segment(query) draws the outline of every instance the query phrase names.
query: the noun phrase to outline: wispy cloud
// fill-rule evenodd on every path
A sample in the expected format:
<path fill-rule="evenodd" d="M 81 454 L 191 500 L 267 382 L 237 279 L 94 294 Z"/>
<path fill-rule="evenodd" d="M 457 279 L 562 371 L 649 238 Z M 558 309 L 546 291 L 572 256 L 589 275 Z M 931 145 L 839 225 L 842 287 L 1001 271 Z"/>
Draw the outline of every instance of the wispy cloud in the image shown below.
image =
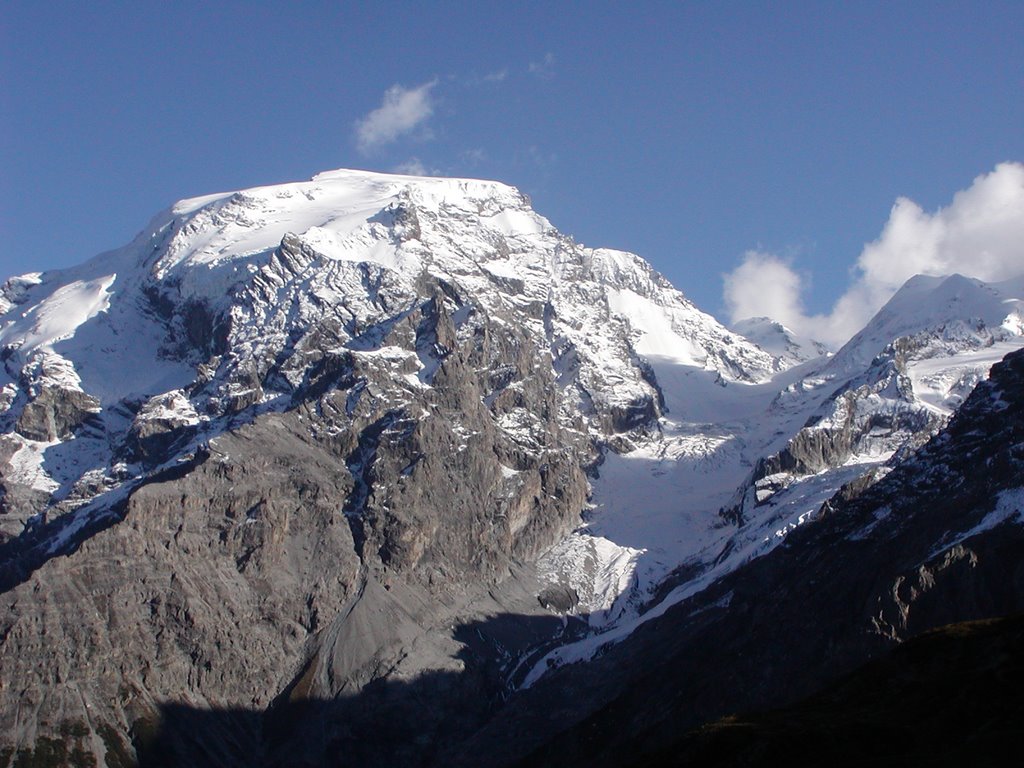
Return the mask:
<path fill-rule="evenodd" d="M 433 114 L 434 106 L 432 91 L 438 83 L 437 78 L 413 88 L 406 88 L 397 84 L 388 89 L 384 94 L 381 105 L 356 122 L 355 127 L 355 138 L 357 146 L 362 153 L 366 154 L 399 138 L 410 133 L 422 125 Z"/>
<path fill-rule="evenodd" d="M 540 62 L 530 62 L 528 66 L 528 72 L 536 76 L 544 78 L 552 77 L 554 73 L 554 67 L 556 60 L 555 55 L 548 51 Z"/>
<path fill-rule="evenodd" d="M 554 152 L 545 152 L 536 145 L 530 145 L 525 148 L 523 154 L 528 161 L 538 168 L 545 169 L 558 161 L 558 155 Z"/>
<path fill-rule="evenodd" d="M 486 152 L 481 148 L 474 148 L 461 151 L 459 158 L 461 163 L 469 167 L 475 167 L 487 159 Z"/>
<path fill-rule="evenodd" d="M 414 176 L 429 176 L 436 174 L 428 169 L 422 161 L 418 157 L 413 157 L 393 167 L 392 171 L 399 174 Z"/>
<path fill-rule="evenodd" d="M 724 299 L 732 321 L 762 315 L 774 318 L 797 332 L 837 346 L 854 335 L 909 278 L 917 274 L 939 276 L 957 273 L 991 282 L 1024 275 L 1024 163 L 1002 163 L 991 172 L 977 177 L 970 187 L 957 193 L 949 205 L 929 214 L 908 198 L 898 198 L 879 238 L 865 246 L 854 267 L 852 283 L 828 314 L 812 316 L 805 314 L 801 297 L 807 286 L 806 279 L 796 272 L 788 261 L 771 254 L 747 252 L 741 265 L 724 277 Z"/>
<path fill-rule="evenodd" d="M 485 87 L 494 87 L 504 82 L 508 79 L 510 72 L 508 66 L 503 68 L 483 74 L 473 73 L 464 76 L 456 75 L 450 75 L 449 78 L 452 82 L 460 84 L 465 88 L 474 89 Z"/>
<path fill-rule="evenodd" d="M 448 74 L 412 87 L 396 84 L 385 90 L 379 106 L 355 121 L 353 125 L 353 143 L 362 154 L 371 155 L 403 138 L 410 138 L 421 141 L 433 138 L 431 118 L 438 112 L 439 101 L 435 94 L 443 90 L 445 96 L 445 117 L 449 118 L 455 113 L 458 99 L 470 98 L 478 90 L 488 85 L 487 91 L 503 88 L 509 79 L 526 77 L 522 68 L 510 68 L 506 66 L 483 74 Z M 427 165 L 418 156 L 392 167 L 391 171 L 413 175 L 439 175 L 441 171 Z M 526 69 L 529 75 L 544 79 L 554 75 L 555 56 L 549 52 L 539 61 L 530 62 Z M 465 168 L 473 168 L 487 160 L 484 150 L 471 148 L 459 153 L 458 164 Z M 554 160 L 554 155 L 546 155 L 532 145 L 526 153 L 535 165 L 543 166 Z"/>

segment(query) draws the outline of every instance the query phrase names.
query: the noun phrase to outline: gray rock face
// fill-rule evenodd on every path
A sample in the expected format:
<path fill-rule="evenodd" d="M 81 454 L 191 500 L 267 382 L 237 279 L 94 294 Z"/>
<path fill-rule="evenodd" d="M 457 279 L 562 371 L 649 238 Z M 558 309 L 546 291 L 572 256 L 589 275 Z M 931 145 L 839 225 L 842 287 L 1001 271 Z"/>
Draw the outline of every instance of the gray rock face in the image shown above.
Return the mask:
<path fill-rule="evenodd" d="M 32 446 L 14 438 L 3 457 L 13 473 L 4 490 L 11 514 L 34 522 L 0 543 L 0 579 L 8 609 L 0 619 L 0 715 L 9 726 L 0 742 L 27 759 L 58 749 L 114 764 L 124 756 L 182 764 L 252 764 L 253 755 L 306 753 L 315 764 L 347 731 L 372 728 L 366 714 L 329 714 L 306 745 L 298 722 L 280 738 L 244 717 L 227 716 L 201 732 L 170 717 L 171 711 L 274 711 L 273 723 L 291 722 L 295 709 L 358 694 L 377 683 L 479 672 L 435 708 L 437 734 L 449 732 L 461 716 L 475 723 L 502 694 L 513 648 L 565 632 L 542 604 L 528 564 L 578 522 L 589 492 L 584 470 L 598 457 L 598 442 L 566 402 L 577 391 L 558 382 L 540 317 L 524 320 L 515 298 L 483 297 L 443 270 L 423 270 L 413 281 L 373 263 L 330 260 L 290 234 L 222 303 L 185 300 L 175 279 L 149 284 L 139 302 L 166 331 L 159 359 L 197 366 L 194 379 L 177 389 L 131 395 L 103 409 L 65 357 L 53 356 L 68 385 L 61 391 L 47 384 L 8 404 L 8 418 L 28 441 L 55 441 L 91 426 L 86 445 L 108 465 L 70 479 L 50 494 L 19 484 L 12 457 Z M 456 627 L 495 612 L 538 618 L 542 630 L 525 621 L 501 641 L 457 636 Z M 400 212 L 385 222 L 404 243 L 416 235 L 415 215 Z M 411 706 L 401 695 L 380 704 L 386 710 Z M 483 642 L 482 650 L 467 662 L 466 647 Z"/>
<path fill-rule="evenodd" d="M 487 408 L 467 409 L 461 403 L 480 403 L 479 380 L 467 378 L 469 353 L 456 347 L 438 370 L 427 400 L 389 409 L 383 395 L 390 383 L 357 366 L 344 381 L 360 381 L 362 392 L 356 404 L 351 390 L 331 389 L 283 413 L 269 413 L 212 441 L 199 464 L 182 476 L 142 483 L 124 502 L 121 522 L 83 542 L 73 557 L 52 559 L 27 582 L 7 592 L 10 609 L 3 619 L 4 703 L 18 707 L 4 715 L 16 744 L 31 745 L 58 732 L 64 723 L 88 723 L 111 728 L 124 741 L 160 721 L 160 705 L 167 697 L 192 707 L 241 706 L 264 709 L 297 679 L 289 695 L 328 700 L 342 691 L 356 691 L 406 664 L 449 666 L 453 659 L 411 647 L 479 590 L 470 585 L 499 582 L 515 559 L 531 557 L 574 522 L 587 497 L 580 455 L 554 424 L 538 436 L 556 447 L 535 453 L 499 439 Z M 205 749 L 221 735 L 206 734 L 182 754 Z M 545 413 L 545 405 L 523 395 L 532 412 Z M 552 389 L 542 386 L 533 390 L 550 399 Z"/>
<path fill-rule="evenodd" d="M 67 439 L 73 436 L 74 432 L 86 425 L 91 417 L 95 417 L 100 410 L 98 401 L 86 394 L 78 391 L 49 386 L 44 386 L 30 401 L 26 403 L 17 420 L 15 428 L 18 433 L 32 440 L 43 442 L 51 442 L 58 439 Z"/>
<path fill-rule="evenodd" d="M 227 697 L 257 706 L 272 699 L 278 676 L 315 626 L 319 606 L 343 601 L 359 570 L 347 526 L 338 520 L 337 508 L 344 500 L 344 485 L 336 483 L 333 456 L 310 443 L 283 418 L 254 425 L 224 440 L 237 459 L 228 461 L 215 452 L 184 478 L 145 484 L 126 500 L 123 522 L 84 542 L 73 560 L 60 558 L 36 573 L 32 582 L 8 592 L 10 610 L 5 614 L 2 656 L 6 686 L 18 686 L 17 706 L 26 716 L 6 719 L 22 745 L 56 732 L 62 722 L 106 723 L 125 738 L 134 724 L 152 715 L 154 704 L 186 683 L 186 701 L 215 703 Z M 325 575 L 309 555 L 314 552 L 335 562 L 336 570 Z"/>
<path fill-rule="evenodd" d="M 181 391 L 174 391 L 154 398 L 142 406 L 132 422 L 126 437 L 126 453 L 131 459 L 152 464 L 160 464 L 167 456 L 176 454 L 175 447 L 183 447 L 196 435 L 196 414 Z"/>

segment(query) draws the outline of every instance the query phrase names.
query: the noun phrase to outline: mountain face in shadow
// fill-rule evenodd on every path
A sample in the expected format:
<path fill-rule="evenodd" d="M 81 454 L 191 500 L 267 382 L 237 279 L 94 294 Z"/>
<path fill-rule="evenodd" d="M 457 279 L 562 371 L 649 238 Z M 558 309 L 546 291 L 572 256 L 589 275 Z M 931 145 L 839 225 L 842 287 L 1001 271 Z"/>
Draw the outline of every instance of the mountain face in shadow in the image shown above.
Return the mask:
<path fill-rule="evenodd" d="M 1010 764 L 1019 747 L 1024 721 L 1024 702 L 1020 694 L 1024 681 L 1024 615 L 948 625 L 917 636 L 811 697 L 780 709 L 727 717 L 690 732 L 665 748 L 622 765 L 675 767 L 810 765 L 861 766 Z"/>

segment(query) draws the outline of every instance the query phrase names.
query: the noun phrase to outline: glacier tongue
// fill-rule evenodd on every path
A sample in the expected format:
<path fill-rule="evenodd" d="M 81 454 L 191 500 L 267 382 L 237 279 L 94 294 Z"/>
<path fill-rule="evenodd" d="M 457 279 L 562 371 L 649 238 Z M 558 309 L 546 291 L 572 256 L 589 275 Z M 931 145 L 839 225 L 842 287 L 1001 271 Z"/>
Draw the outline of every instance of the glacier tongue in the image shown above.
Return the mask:
<path fill-rule="evenodd" d="M 781 543 L 790 531 L 815 519 L 832 498 L 845 489 L 861 489 L 879 480 L 898 462 L 940 429 L 994 364 L 1024 343 L 1016 323 L 1024 290 L 1019 280 L 991 285 L 953 275 L 949 278 L 915 278 L 888 303 L 867 326 L 833 357 L 819 356 L 780 373 L 764 384 L 716 386 L 693 369 L 693 361 L 649 356 L 668 407 L 658 426 L 626 453 L 607 456 L 598 471 L 586 535 L 600 536 L 638 553 L 630 562 L 633 577 L 612 612 L 617 621 L 598 623 L 599 634 L 567 643 L 536 660 L 522 682 L 528 688 L 552 667 L 592 658 L 604 645 L 626 638 L 635 628 Z M 740 330 L 776 333 L 781 325 L 761 322 L 739 325 Z M 792 366 L 796 357 L 781 358 Z"/>

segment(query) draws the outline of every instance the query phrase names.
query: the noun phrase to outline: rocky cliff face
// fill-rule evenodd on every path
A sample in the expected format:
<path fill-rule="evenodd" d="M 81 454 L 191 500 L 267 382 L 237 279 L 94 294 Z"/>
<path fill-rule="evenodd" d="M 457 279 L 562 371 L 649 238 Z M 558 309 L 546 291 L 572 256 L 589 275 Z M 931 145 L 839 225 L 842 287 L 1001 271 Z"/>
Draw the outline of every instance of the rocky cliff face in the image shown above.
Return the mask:
<path fill-rule="evenodd" d="M 261 725 L 228 715 L 204 733 L 182 725 L 173 739 L 167 708 L 292 712 L 296 705 L 356 694 L 376 682 L 462 673 L 468 667 L 455 628 L 490 612 L 549 617 L 537 596 L 554 593 L 531 573 L 537 557 L 577 525 L 589 495 L 585 472 L 615 441 L 654 427 L 664 405 L 650 365 L 634 350 L 636 305 L 685 342 L 699 365 L 729 379 L 754 380 L 773 369 L 773 358 L 700 313 L 643 262 L 630 254 L 584 249 L 553 230 L 516 191 L 498 184 L 336 172 L 305 183 L 185 201 L 155 220 L 131 245 L 70 271 L 13 279 L 5 287 L 2 541 L 0 572 L 7 608 L 0 622 L 4 740 L 23 757 L 63 749 L 113 764 L 124 755 L 175 755 L 181 763 L 249 764 L 251 755 L 270 748 Z M 560 623 L 537 630 L 526 620 L 505 641 L 489 641 L 469 665 L 480 673 L 464 696 L 437 705 L 437 715 L 464 710 L 479 718 L 506 686 L 500 666 L 515 661 L 514 650 L 564 633 Z"/>

